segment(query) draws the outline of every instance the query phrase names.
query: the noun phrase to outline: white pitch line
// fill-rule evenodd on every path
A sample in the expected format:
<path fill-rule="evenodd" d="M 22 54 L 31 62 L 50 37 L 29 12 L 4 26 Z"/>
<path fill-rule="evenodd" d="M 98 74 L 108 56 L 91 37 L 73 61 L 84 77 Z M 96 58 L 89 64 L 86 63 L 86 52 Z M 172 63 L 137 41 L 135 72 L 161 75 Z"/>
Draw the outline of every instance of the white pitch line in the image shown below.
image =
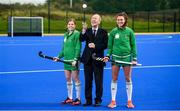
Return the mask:
<path fill-rule="evenodd" d="M 0 72 L 0 74 L 15 74 L 20 73 L 18 74 L 25 73 L 32 73 L 45 72 L 60 72 L 65 70 L 35 70 L 33 71 L 16 71 L 4 72 Z"/>
<path fill-rule="evenodd" d="M 58 70 L 40 70 L 26 71 L 14 71 L 4 72 L 0 72 L 0 74 L 17 74 L 32 73 L 36 73 L 41 72 L 39 73 L 46 72 L 64 72 L 64 69 L 60 69 Z M 152 66 L 136 66 L 132 68 L 136 68 L 139 69 L 152 68 L 163 68 L 176 67 L 180 67 L 180 65 L 156 65 Z M 108 67 L 103 69 L 108 70 L 112 68 L 110 67 Z M 83 70 L 85 69 L 81 69 L 79 70 Z"/>
<path fill-rule="evenodd" d="M 175 67 L 180 67 L 180 65 L 155 65 L 153 66 L 133 66 L 133 68 L 139 69 L 152 68 L 162 68 Z M 103 68 L 106 69 L 111 69 L 111 67 L 107 68 Z"/>
<path fill-rule="evenodd" d="M 47 43 L 49 44 L 43 43 L 45 44 L 0 44 L 0 46 L 39 46 L 46 45 L 44 46 L 53 45 L 60 45 L 57 43 Z"/>
<path fill-rule="evenodd" d="M 142 69 L 147 68 L 162 68 L 175 67 L 180 67 L 180 65 L 156 65 L 152 66 L 137 66 L 133 68 L 137 68 Z"/>

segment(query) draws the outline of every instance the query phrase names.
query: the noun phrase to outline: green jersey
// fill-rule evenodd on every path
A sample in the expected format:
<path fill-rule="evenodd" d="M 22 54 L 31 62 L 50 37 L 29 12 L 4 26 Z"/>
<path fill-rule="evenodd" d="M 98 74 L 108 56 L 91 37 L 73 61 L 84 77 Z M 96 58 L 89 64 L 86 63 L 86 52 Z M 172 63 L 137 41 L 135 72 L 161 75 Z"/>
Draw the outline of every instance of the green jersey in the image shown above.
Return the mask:
<path fill-rule="evenodd" d="M 113 58 L 121 58 L 132 57 L 133 60 L 137 60 L 137 56 L 136 43 L 135 36 L 133 30 L 128 27 L 123 28 L 119 28 L 118 27 L 114 28 L 109 34 L 108 41 L 108 49 L 107 56 L 111 56 L 111 54 Z"/>
<path fill-rule="evenodd" d="M 62 51 L 59 53 L 58 58 L 60 58 L 64 57 L 64 61 L 68 61 L 71 62 L 75 60 L 79 60 L 80 56 L 81 47 L 81 43 L 79 39 L 80 35 L 80 32 L 76 30 L 75 29 L 72 33 L 66 32 L 64 35 L 64 39 Z M 65 65 L 65 69 L 68 70 L 76 70 L 75 68 L 69 65 L 65 64 L 63 65 Z"/>

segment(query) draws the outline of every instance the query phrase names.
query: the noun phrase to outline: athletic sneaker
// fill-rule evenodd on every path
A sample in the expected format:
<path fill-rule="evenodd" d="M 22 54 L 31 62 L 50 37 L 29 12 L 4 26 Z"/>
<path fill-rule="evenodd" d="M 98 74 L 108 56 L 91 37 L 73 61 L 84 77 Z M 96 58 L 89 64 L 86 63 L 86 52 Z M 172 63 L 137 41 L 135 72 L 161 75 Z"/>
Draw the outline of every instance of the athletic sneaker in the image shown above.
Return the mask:
<path fill-rule="evenodd" d="M 134 108 L 134 106 L 131 100 L 128 100 L 127 105 L 128 108 Z"/>
<path fill-rule="evenodd" d="M 81 102 L 77 97 L 72 103 L 72 105 L 80 105 L 81 103 Z"/>
<path fill-rule="evenodd" d="M 115 108 L 116 106 L 116 102 L 115 101 L 111 101 L 111 103 L 107 106 L 110 108 Z"/>
<path fill-rule="evenodd" d="M 68 104 L 73 102 L 73 99 L 70 99 L 68 96 L 67 99 L 63 101 L 62 100 L 62 104 Z"/>

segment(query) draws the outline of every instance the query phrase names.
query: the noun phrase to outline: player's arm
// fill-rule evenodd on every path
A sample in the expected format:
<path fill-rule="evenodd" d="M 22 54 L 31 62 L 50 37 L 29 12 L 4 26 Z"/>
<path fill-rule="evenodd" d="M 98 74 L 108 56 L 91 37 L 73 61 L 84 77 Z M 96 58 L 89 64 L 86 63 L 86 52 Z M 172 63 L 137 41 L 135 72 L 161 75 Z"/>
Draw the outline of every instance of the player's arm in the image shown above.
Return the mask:
<path fill-rule="evenodd" d="M 76 33 L 75 38 L 75 42 L 74 40 L 75 44 L 74 42 L 75 46 L 75 52 L 74 61 L 72 62 L 72 66 L 77 66 L 79 58 L 80 58 L 81 44 L 80 39 L 79 41 L 80 35 L 80 33 Z"/>
<path fill-rule="evenodd" d="M 134 64 L 137 60 L 137 54 L 136 41 L 134 32 L 132 31 L 130 35 L 131 35 L 130 39 L 131 51 L 133 59 Z"/>
<path fill-rule="evenodd" d="M 75 55 L 74 60 L 78 60 L 80 58 L 81 44 L 80 39 L 79 41 L 80 35 L 80 33 L 77 33 L 75 39 Z"/>
<path fill-rule="evenodd" d="M 108 49 L 107 53 L 107 57 L 110 57 L 112 53 L 113 47 L 114 37 L 112 33 L 113 32 L 110 32 L 108 38 L 108 46 L 107 44 Z"/>

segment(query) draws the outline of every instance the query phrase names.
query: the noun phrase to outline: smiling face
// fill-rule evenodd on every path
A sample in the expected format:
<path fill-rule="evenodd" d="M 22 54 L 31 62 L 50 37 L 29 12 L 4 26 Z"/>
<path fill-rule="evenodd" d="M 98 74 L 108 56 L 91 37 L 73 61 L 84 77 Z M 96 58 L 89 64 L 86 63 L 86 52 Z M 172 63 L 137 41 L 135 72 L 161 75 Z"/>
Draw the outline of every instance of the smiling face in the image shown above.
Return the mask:
<path fill-rule="evenodd" d="M 91 18 L 91 26 L 96 28 L 97 27 L 98 27 L 101 21 L 101 19 L 100 15 L 96 14 L 94 14 Z"/>
<path fill-rule="evenodd" d="M 119 28 L 120 27 L 121 28 L 125 26 L 126 20 L 125 20 L 124 16 L 117 16 L 116 21 L 116 22 Z"/>
<path fill-rule="evenodd" d="M 128 17 L 126 13 L 124 12 L 120 12 L 122 13 L 118 13 L 116 16 L 116 21 L 117 25 L 119 28 L 123 28 L 127 26 Z"/>
<path fill-rule="evenodd" d="M 76 26 L 74 21 L 72 20 L 68 22 L 67 27 L 69 31 L 71 31 L 75 30 L 75 28 Z"/>

